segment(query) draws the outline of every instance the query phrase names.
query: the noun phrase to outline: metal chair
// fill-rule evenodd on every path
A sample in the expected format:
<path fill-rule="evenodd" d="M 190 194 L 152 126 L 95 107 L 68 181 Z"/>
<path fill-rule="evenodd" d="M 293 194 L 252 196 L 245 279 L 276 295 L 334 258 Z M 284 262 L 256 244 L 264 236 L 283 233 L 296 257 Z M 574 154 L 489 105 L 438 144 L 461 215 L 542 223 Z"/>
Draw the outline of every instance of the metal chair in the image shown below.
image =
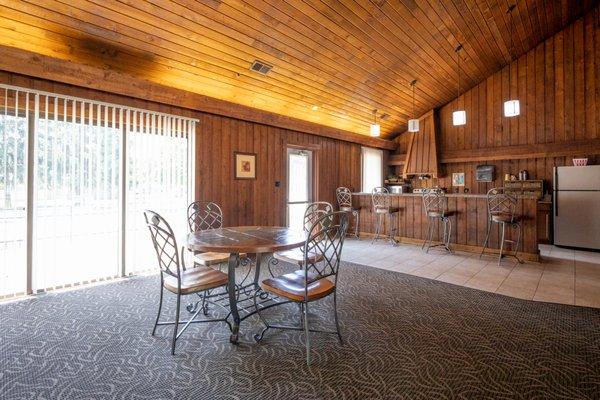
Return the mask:
<path fill-rule="evenodd" d="M 352 214 L 355 220 L 354 236 L 359 240 L 359 228 L 360 212 L 360 208 L 354 208 L 352 205 L 352 195 L 350 189 L 345 187 L 338 187 L 336 190 L 336 196 L 340 212 L 341 211 L 348 212 Z"/>
<path fill-rule="evenodd" d="M 191 232 L 200 232 L 212 229 L 217 229 L 223 227 L 223 214 L 221 209 L 218 204 L 210 201 L 197 201 L 191 203 L 188 207 L 187 214 L 188 224 Z M 193 259 L 194 263 L 206 266 L 216 265 L 229 262 L 229 253 L 203 252 L 195 252 Z"/>
<path fill-rule="evenodd" d="M 212 322 L 224 322 L 228 324 L 227 317 L 220 319 L 213 319 L 195 320 L 202 308 L 198 308 L 188 321 L 179 321 L 181 300 L 181 296 L 192 294 L 202 294 L 206 291 L 227 285 L 228 279 L 227 275 L 209 267 L 201 266 L 187 270 L 185 266 L 184 247 L 181 248 L 181 256 L 178 250 L 175 236 L 168 222 L 156 212 L 145 210 L 144 215 L 157 256 L 160 272 L 160 282 L 161 290 L 158 311 L 152 334 L 153 337 L 158 325 L 174 325 L 171 349 L 171 354 L 175 353 L 176 341 L 191 323 Z M 177 296 L 175 320 L 170 322 L 160 322 L 164 288 L 173 293 Z M 184 324 L 183 328 L 178 332 L 179 324 Z"/>
<path fill-rule="evenodd" d="M 448 211 L 448 202 L 444 192 L 436 189 L 425 190 L 423 194 L 423 202 L 425 214 L 427 218 L 427 237 L 422 246 L 422 250 L 426 245 L 426 254 L 432 247 L 443 246 L 450 254 L 452 251 L 449 246 L 452 228 L 452 223 L 449 217 L 453 214 Z M 435 225 L 438 220 L 441 220 L 443 225 L 443 236 L 442 243 L 438 244 L 432 245 L 433 236 Z"/>
<path fill-rule="evenodd" d="M 307 205 L 303 219 L 303 228 L 305 232 L 308 232 L 315 222 L 323 216 L 333 212 L 333 206 L 327 202 L 314 202 Z M 278 260 L 285 261 L 290 263 L 299 265 L 302 269 L 305 259 L 305 255 L 302 248 L 299 248 L 274 254 L 273 259 Z M 320 255 L 316 253 L 314 254 L 309 254 L 310 261 L 314 263 L 320 261 Z M 273 261 L 272 263 L 270 260 L 269 265 L 269 270 Z"/>
<path fill-rule="evenodd" d="M 320 216 L 308 230 L 308 236 L 303 247 L 305 269 L 263 280 L 255 293 L 254 304 L 261 321 L 266 326 L 261 333 L 253 336 L 257 343 L 261 341 L 266 331 L 271 328 L 280 329 L 303 330 L 305 334 L 306 357 L 307 365 L 310 365 L 310 343 L 309 332 L 316 332 L 337 334 L 339 342 L 343 344 L 337 311 L 337 287 L 339 267 L 342 249 L 348 226 L 348 214 L 344 212 L 337 212 Z M 272 325 L 266 320 L 257 303 L 257 298 L 265 298 L 269 294 L 275 295 L 285 300 L 278 304 L 293 302 L 300 305 L 300 326 Z M 317 329 L 310 329 L 308 317 L 309 313 L 309 303 L 326 297 L 333 294 L 333 303 L 336 331 L 329 331 Z M 321 261 L 317 263 L 312 262 L 311 257 L 314 253 L 319 254 Z"/>
<path fill-rule="evenodd" d="M 375 234 L 372 240 L 372 243 L 379 239 L 384 222 L 384 218 L 387 219 L 388 227 L 388 239 L 394 246 L 398 244 L 393 234 L 397 232 L 397 227 L 399 212 L 399 208 L 391 206 L 391 197 L 387 188 L 383 187 L 375 187 L 372 191 L 372 197 L 373 211 L 376 215 L 375 228 Z"/>
<path fill-rule="evenodd" d="M 487 232 L 483 248 L 480 254 L 480 259 L 488 246 L 492 223 L 498 223 L 501 227 L 501 232 L 500 249 L 498 261 L 498 265 L 500 265 L 501 260 L 505 255 L 503 252 L 505 243 L 509 243 L 514 244 L 514 253 L 506 255 L 515 257 L 518 262 L 522 264 L 522 261 L 517 255 L 520 244 L 522 231 L 522 227 L 519 221 L 521 216 L 515 215 L 517 200 L 513 194 L 506 192 L 505 188 L 492 188 L 487 193 L 487 206 L 488 210 L 487 227 Z M 514 229 L 518 230 L 517 241 L 505 239 L 505 229 L 508 224 Z"/>

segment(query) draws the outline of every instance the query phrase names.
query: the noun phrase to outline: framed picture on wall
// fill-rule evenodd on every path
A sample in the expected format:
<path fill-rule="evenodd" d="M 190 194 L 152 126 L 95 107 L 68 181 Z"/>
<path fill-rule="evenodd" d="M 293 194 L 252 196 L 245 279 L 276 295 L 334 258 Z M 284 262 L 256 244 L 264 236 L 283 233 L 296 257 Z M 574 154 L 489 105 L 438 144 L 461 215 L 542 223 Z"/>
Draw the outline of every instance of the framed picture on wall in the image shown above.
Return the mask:
<path fill-rule="evenodd" d="M 234 179 L 256 179 L 256 154 L 252 153 L 234 152 Z"/>
<path fill-rule="evenodd" d="M 463 173 L 453 173 L 452 176 L 452 186 L 461 187 L 465 186 L 465 174 Z"/>

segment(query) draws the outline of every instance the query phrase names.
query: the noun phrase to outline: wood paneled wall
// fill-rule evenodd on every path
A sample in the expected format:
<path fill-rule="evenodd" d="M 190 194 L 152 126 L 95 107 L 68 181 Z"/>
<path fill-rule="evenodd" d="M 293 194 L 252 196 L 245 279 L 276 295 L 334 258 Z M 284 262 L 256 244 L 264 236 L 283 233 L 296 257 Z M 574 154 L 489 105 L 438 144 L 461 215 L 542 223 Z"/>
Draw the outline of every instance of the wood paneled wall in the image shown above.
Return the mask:
<path fill-rule="evenodd" d="M 348 186 L 353 190 L 360 190 L 361 174 L 361 148 L 359 144 L 275 127 L 196 111 L 65 84 L 0 71 L 0 83 L 125 105 L 200 119 L 197 129 L 196 145 L 197 149 L 196 168 L 196 198 L 218 202 L 222 207 L 227 225 L 248 225 L 255 224 L 284 225 L 286 221 L 285 209 L 286 193 L 286 149 L 288 145 L 313 150 L 318 172 L 314 199 L 334 202 L 335 190 L 340 185 Z M 257 153 L 257 180 L 233 180 L 233 151 Z M 275 186 L 276 181 L 280 181 L 280 187 Z"/>
<path fill-rule="evenodd" d="M 444 178 L 428 181 L 425 185 L 451 186 L 451 173 L 465 171 L 466 185 L 473 193 L 483 193 L 490 188 L 501 185 L 505 173 L 518 174 L 519 170 L 528 170 L 531 179 L 544 179 L 550 189 L 553 166 L 572 165 L 572 157 L 588 156 L 590 163 L 600 163 L 600 144 L 600 8 L 596 7 L 574 23 L 539 45 L 461 96 L 438 110 L 440 123 L 440 158 L 443 164 Z M 475 167 L 482 164 L 496 165 L 496 181 L 488 184 L 475 182 Z M 503 113 L 503 102 L 511 98 L 520 100 L 521 114 L 514 118 L 504 118 Z M 459 127 L 452 126 L 452 112 L 457 109 L 465 109 L 467 114 L 467 124 Z M 580 143 L 577 149 L 565 152 L 562 146 L 574 142 Z M 399 154 L 406 147 L 403 133 L 399 138 Z M 486 160 L 479 156 L 475 162 L 475 149 L 478 154 L 488 154 L 492 160 Z M 419 186 L 423 182 L 414 181 L 414 186 Z M 509 154 L 505 157 L 495 157 L 499 154 Z M 528 158 L 526 153 L 537 154 Z"/>
<path fill-rule="evenodd" d="M 312 150 L 316 169 L 315 200 L 335 202 L 335 189 L 341 185 L 360 191 L 361 173 L 361 145 L 229 118 L 204 114 L 201 120 L 197 140 L 197 198 L 216 201 L 222 206 L 227 225 L 247 225 L 252 224 L 285 225 L 286 221 L 285 207 L 287 186 L 286 155 L 288 146 Z M 233 151 L 251 152 L 257 154 L 257 180 L 235 180 L 233 176 Z M 280 182 L 278 188 L 275 182 Z"/>

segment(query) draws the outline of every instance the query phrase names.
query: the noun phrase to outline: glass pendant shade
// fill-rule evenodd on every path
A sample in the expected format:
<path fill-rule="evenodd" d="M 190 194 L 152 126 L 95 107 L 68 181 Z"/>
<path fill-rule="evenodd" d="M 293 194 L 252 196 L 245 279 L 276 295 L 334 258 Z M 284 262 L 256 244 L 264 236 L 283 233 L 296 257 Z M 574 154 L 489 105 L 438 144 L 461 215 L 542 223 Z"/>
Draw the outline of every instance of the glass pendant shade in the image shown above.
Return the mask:
<path fill-rule="evenodd" d="M 418 132 L 419 130 L 419 120 L 417 119 L 410 119 L 408 122 L 408 131 L 411 132 Z"/>
<path fill-rule="evenodd" d="M 379 137 L 380 135 L 380 125 L 378 124 L 371 124 L 370 127 L 370 136 L 375 137 Z"/>
<path fill-rule="evenodd" d="M 519 115 L 520 113 L 520 105 L 519 100 L 509 100 L 505 102 L 504 103 L 504 116 L 507 117 L 514 117 Z"/>
<path fill-rule="evenodd" d="M 466 112 L 465 110 L 461 110 L 459 111 L 454 111 L 452 115 L 453 125 L 456 126 L 465 125 L 466 123 Z"/>

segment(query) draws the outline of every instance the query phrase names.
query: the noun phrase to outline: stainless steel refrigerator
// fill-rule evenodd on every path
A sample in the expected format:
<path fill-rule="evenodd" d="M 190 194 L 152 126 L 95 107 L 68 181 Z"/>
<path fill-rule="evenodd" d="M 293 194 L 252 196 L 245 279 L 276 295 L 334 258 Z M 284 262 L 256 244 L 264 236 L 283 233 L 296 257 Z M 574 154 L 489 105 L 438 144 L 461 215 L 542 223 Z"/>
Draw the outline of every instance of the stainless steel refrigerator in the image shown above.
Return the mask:
<path fill-rule="evenodd" d="M 554 244 L 558 245 L 594 249 L 600 249 L 600 165 L 580 167 L 554 167 L 553 199 L 554 213 Z"/>

